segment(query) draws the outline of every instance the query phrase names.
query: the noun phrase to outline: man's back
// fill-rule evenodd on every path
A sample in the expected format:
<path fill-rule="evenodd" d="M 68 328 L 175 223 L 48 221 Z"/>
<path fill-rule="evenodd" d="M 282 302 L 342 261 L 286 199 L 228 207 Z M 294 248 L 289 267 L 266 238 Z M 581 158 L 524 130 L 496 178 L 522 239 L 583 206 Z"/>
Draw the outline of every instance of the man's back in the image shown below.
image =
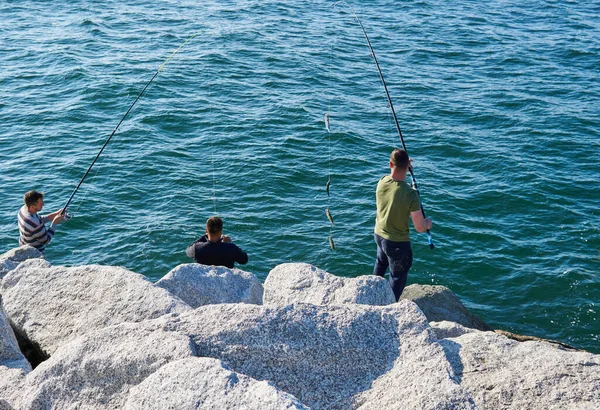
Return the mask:
<path fill-rule="evenodd" d="M 211 242 L 206 239 L 206 236 L 204 236 L 187 247 L 186 254 L 197 262 L 205 265 L 220 266 L 224 266 L 232 269 L 234 266 L 234 262 L 245 264 L 248 260 L 248 256 L 241 248 L 230 242 L 225 242 L 221 241 L 217 242 Z"/>

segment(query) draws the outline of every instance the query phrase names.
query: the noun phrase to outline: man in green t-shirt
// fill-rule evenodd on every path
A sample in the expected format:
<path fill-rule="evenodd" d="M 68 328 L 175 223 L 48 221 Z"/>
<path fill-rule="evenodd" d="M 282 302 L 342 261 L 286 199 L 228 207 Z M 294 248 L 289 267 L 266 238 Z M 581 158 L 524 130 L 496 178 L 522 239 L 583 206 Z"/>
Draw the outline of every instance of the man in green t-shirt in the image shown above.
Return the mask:
<path fill-rule="evenodd" d="M 409 234 L 409 215 L 417 232 L 425 232 L 433 226 L 430 218 L 425 218 L 421 209 L 418 192 L 405 181 L 411 162 L 405 150 L 396 149 L 391 153 L 389 165 L 391 171 L 389 175 L 383 176 L 378 183 L 376 191 L 376 199 L 377 211 L 374 235 L 377 246 L 377 257 L 373 274 L 383 278 L 389 265 L 390 271 L 390 285 L 398 301 L 406 284 L 408 272 L 412 265 L 413 257 Z"/>

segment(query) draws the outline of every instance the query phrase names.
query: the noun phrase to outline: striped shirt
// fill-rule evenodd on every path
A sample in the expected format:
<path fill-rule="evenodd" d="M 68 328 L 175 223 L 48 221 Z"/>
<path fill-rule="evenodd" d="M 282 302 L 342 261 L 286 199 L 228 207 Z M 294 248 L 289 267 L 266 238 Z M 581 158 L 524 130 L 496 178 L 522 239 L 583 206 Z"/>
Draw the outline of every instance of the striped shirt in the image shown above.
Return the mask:
<path fill-rule="evenodd" d="M 36 213 L 30 213 L 25 205 L 21 207 L 18 213 L 18 222 L 20 234 L 19 241 L 19 246 L 27 245 L 31 245 L 43 253 L 46 245 L 50 242 L 54 235 L 55 231 L 55 226 L 51 223 L 48 229 L 44 223 L 51 222 L 48 216 L 41 216 Z"/>

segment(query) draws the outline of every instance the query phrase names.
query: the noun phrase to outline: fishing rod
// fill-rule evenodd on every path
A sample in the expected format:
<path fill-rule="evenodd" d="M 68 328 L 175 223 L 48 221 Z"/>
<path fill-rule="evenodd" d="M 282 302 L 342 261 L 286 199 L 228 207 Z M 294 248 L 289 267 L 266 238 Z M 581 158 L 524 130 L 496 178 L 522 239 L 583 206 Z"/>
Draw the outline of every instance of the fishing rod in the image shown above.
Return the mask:
<path fill-rule="evenodd" d="M 153 76 L 138 95 L 105 142 L 77 185 L 75 189 L 62 209 L 61 214 L 65 216 L 65 221 L 71 218 L 70 214 L 68 214 L 67 209 L 81 185 L 104 150 L 121 125 L 135 105 L 158 75 L 166 65 L 175 55 L 180 50 L 190 41 L 200 33 L 196 33 L 191 36 L 172 53 L 162 64 L 154 74 Z"/>
<path fill-rule="evenodd" d="M 358 23 L 359 23 L 376 66 L 382 83 L 384 88 L 388 103 L 394 118 L 395 124 L 403 149 L 408 153 L 406 146 L 392 101 L 390 94 L 381 69 L 368 35 L 361 21 L 358 16 L 350 6 L 344 1 L 339 1 L 334 4 L 334 7 L 341 3 L 345 5 L 350 11 Z M 409 162 L 409 170 L 412 180 L 413 188 L 419 192 L 417 183 L 414 175 L 412 167 Z M 434 249 L 431 233 L 429 229 L 427 229 L 428 240 L 430 249 Z M 422 213 L 424 218 L 426 218 L 424 209 L 419 194 L 419 200 Z"/>

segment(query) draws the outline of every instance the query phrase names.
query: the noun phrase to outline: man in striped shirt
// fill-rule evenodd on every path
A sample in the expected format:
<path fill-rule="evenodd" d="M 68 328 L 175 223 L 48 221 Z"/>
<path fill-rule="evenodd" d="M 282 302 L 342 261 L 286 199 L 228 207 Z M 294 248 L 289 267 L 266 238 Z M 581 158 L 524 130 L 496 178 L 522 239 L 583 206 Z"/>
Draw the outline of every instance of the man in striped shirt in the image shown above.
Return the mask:
<path fill-rule="evenodd" d="M 61 223 L 63 219 L 62 210 L 43 216 L 38 215 L 44 206 L 43 193 L 33 190 L 28 192 L 24 196 L 24 204 L 18 212 L 18 222 L 20 234 L 19 242 L 20 246 L 27 245 L 31 245 L 43 253 L 46 245 L 50 242 L 54 235 L 56 229 L 55 225 Z M 44 225 L 49 222 L 51 224 L 47 227 Z"/>

